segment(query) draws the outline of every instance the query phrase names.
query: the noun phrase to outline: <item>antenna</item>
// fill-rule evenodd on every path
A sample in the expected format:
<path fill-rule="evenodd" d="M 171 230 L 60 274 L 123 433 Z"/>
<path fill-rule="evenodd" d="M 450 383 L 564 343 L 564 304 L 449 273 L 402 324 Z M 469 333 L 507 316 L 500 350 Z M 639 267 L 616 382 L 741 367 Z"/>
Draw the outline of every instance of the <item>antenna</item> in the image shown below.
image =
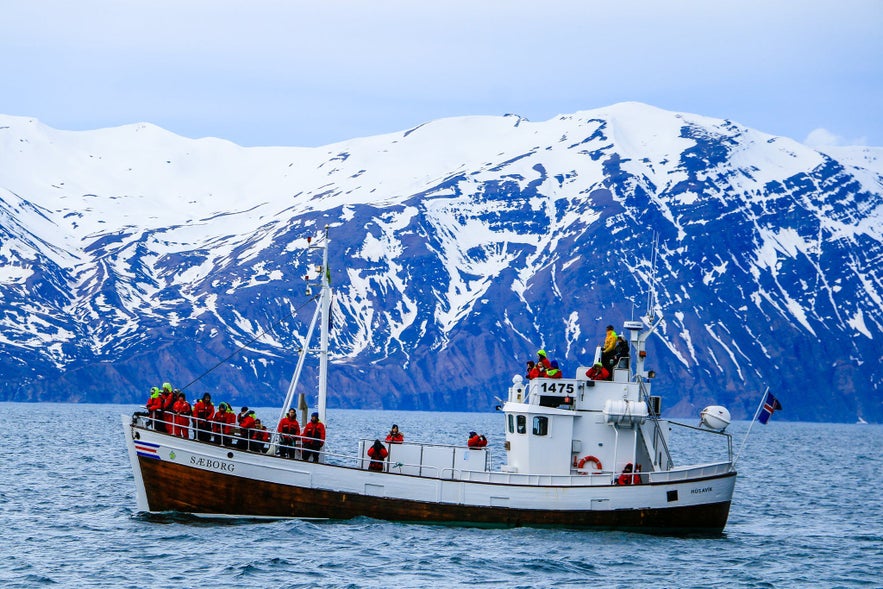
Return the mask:
<path fill-rule="evenodd" d="M 659 239 L 659 233 L 654 231 L 652 245 L 652 251 L 650 261 L 650 266 L 649 289 L 646 316 L 651 324 L 655 315 L 654 311 L 656 304 L 656 279 Z"/>

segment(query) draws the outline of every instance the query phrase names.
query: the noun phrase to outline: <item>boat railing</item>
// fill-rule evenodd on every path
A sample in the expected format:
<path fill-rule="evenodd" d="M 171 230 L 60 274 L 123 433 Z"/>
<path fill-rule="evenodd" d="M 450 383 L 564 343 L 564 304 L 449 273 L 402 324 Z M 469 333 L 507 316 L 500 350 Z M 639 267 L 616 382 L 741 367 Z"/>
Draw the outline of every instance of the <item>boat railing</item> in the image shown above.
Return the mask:
<path fill-rule="evenodd" d="M 424 477 L 450 479 L 461 479 L 464 472 L 490 470 L 491 454 L 488 448 L 472 448 L 456 445 L 405 442 L 383 444 L 389 455 L 382 461 L 383 471 L 387 472 Z M 373 443 L 372 439 L 360 439 L 359 444 L 359 453 L 361 457 L 360 468 L 367 469 L 372 462 L 379 462 L 367 456 L 367 452 Z"/>
<path fill-rule="evenodd" d="M 715 430 L 700 426 L 696 426 L 676 421 L 670 420 L 667 423 L 671 426 L 676 426 L 682 428 L 700 432 L 705 435 L 716 435 L 724 437 L 727 443 L 728 463 L 733 468 L 734 455 L 733 452 L 733 439 L 732 434 L 723 430 Z"/>
<path fill-rule="evenodd" d="M 672 468 L 674 464 L 665 436 L 663 433 L 658 414 L 655 410 L 653 402 L 648 392 L 644 378 L 639 375 L 636 377 L 639 385 L 639 392 L 641 400 L 647 404 L 648 414 L 652 424 L 651 443 L 651 447 L 655 449 L 661 448 L 665 454 L 656 451 L 654 458 L 655 465 L 659 470 L 666 471 Z"/>
<path fill-rule="evenodd" d="M 267 439 L 271 441 L 277 430 L 268 428 L 264 430 L 250 429 L 243 430 L 234 424 L 220 424 L 208 421 L 206 425 L 210 426 L 217 425 L 221 431 L 200 426 L 198 419 L 192 419 L 187 425 L 175 423 L 172 415 L 170 420 L 162 420 L 152 417 L 145 411 L 138 411 L 133 416 L 133 425 L 145 429 L 151 429 L 162 434 L 183 439 L 258 453 L 267 454 L 272 447 L 274 455 L 303 459 L 304 453 L 303 441 L 311 439 L 279 432 L 277 444 L 272 444 L 266 440 L 252 439 L 252 433 L 258 431 L 266 432 Z M 315 451 L 324 457 L 333 455 L 324 449 Z M 288 444 L 281 442 L 285 438 L 292 438 L 292 443 Z M 223 432 L 229 428 L 231 433 Z"/>
<path fill-rule="evenodd" d="M 241 430 L 238 426 L 230 425 L 231 433 L 209 430 L 198 427 L 192 422 L 186 425 L 151 418 L 147 412 L 139 411 L 133 415 L 133 425 L 145 429 L 152 429 L 164 435 L 252 453 L 265 454 L 290 458 L 304 459 L 308 450 L 304 446 L 305 437 L 279 433 L 275 430 Z M 492 457 L 489 448 L 470 449 L 464 446 L 407 442 L 399 444 L 384 443 L 389 453 L 382 469 L 386 472 L 456 480 L 462 478 L 462 472 L 489 471 Z M 319 461 L 334 465 L 366 469 L 372 460 L 366 453 L 374 441 L 370 439 L 361 439 L 359 443 L 358 455 L 333 452 L 324 447 L 317 451 Z M 251 439 L 250 432 L 264 431 L 270 441 L 276 436 L 276 443 L 272 444 L 268 441 Z M 293 439 L 291 443 L 284 443 L 285 438 Z"/>
<path fill-rule="evenodd" d="M 677 467 L 667 471 L 658 471 L 642 473 L 642 476 L 646 476 L 649 483 L 661 483 L 676 482 L 686 480 L 708 478 L 723 475 L 732 471 L 730 462 L 717 463 L 698 465 L 693 465 L 685 467 Z"/>

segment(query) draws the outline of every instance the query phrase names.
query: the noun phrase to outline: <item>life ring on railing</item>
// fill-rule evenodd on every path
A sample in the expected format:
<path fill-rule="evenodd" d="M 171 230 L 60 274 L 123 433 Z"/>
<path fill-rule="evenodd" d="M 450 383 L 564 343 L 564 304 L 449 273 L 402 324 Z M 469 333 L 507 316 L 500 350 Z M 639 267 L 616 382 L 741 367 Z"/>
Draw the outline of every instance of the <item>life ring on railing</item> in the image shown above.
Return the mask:
<path fill-rule="evenodd" d="M 603 467 L 601 461 L 596 457 L 590 455 L 584 457 L 580 459 L 577 465 L 577 470 L 582 470 L 587 462 L 593 462 L 597 471 L 602 471 Z M 580 474 L 586 474 L 585 472 Z"/>

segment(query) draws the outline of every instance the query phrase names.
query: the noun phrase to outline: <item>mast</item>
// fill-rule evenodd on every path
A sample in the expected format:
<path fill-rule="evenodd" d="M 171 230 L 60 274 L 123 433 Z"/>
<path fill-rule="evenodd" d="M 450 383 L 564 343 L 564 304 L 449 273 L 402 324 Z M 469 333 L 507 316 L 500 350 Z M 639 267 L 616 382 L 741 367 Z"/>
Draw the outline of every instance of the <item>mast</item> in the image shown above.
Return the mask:
<path fill-rule="evenodd" d="M 322 241 L 323 258 L 320 275 L 321 291 L 319 306 L 321 313 L 319 360 L 318 403 L 319 420 L 326 424 L 327 369 L 329 353 L 328 346 L 331 317 L 330 312 L 331 299 L 330 270 L 328 263 L 328 248 L 330 241 L 328 234 L 328 227 L 326 224 L 324 237 Z"/>
<path fill-rule="evenodd" d="M 326 421 L 325 409 L 326 405 L 328 349 L 331 295 L 330 280 L 330 270 L 328 264 L 328 226 L 326 226 L 323 234 L 314 245 L 312 238 L 308 238 L 308 249 L 313 250 L 321 248 L 323 253 L 322 265 L 316 268 L 319 274 L 314 280 L 319 279 L 320 293 L 316 298 L 318 303 L 302 345 L 299 358 L 277 421 L 281 421 L 291 407 L 307 354 L 311 352 L 319 352 L 318 412 L 322 423 Z M 320 327 L 320 346 L 318 350 L 309 348 L 317 322 Z M 311 282 L 310 274 L 307 274 L 307 295 L 312 295 Z M 271 443 L 276 444 L 277 432 Z"/>

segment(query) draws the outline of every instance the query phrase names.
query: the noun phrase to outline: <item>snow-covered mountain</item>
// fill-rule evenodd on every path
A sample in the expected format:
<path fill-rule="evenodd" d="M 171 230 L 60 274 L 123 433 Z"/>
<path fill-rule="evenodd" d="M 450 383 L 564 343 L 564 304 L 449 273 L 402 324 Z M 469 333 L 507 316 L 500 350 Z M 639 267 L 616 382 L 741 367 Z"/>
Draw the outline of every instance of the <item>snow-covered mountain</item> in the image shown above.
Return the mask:
<path fill-rule="evenodd" d="M 303 290 L 305 237 L 329 224 L 335 293 L 329 406 L 487 410 L 541 346 L 570 374 L 590 360 L 608 322 L 617 325 L 644 312 L 651 281 L 666 321 L 649 350 L 666 413 L 686 417 L 712 402 L 728 405 L 736 418 L 750 416 L 765 385 L 775 390 L 785 406 L 784 419 L 883 421 L 883 270 L 883 148 L 843 148 L 819 151 L 722 120 L 625 103 L 536 123 L 514 116 L 440 119 L 406 131 L 314 148 L 245 148 L 217 139 L 187 140 L 146 123 L 80 133 L 53 130 L 32 119 L 0 116 L 0 365 L 4 400 L 143 401 L 150 386 L 169 380 L 196 396 L 206 390 L 235 403 L 276 405 L 282 400 L 312 308 Z M 653 233 L 660 239 L 654 275 Z"/>

